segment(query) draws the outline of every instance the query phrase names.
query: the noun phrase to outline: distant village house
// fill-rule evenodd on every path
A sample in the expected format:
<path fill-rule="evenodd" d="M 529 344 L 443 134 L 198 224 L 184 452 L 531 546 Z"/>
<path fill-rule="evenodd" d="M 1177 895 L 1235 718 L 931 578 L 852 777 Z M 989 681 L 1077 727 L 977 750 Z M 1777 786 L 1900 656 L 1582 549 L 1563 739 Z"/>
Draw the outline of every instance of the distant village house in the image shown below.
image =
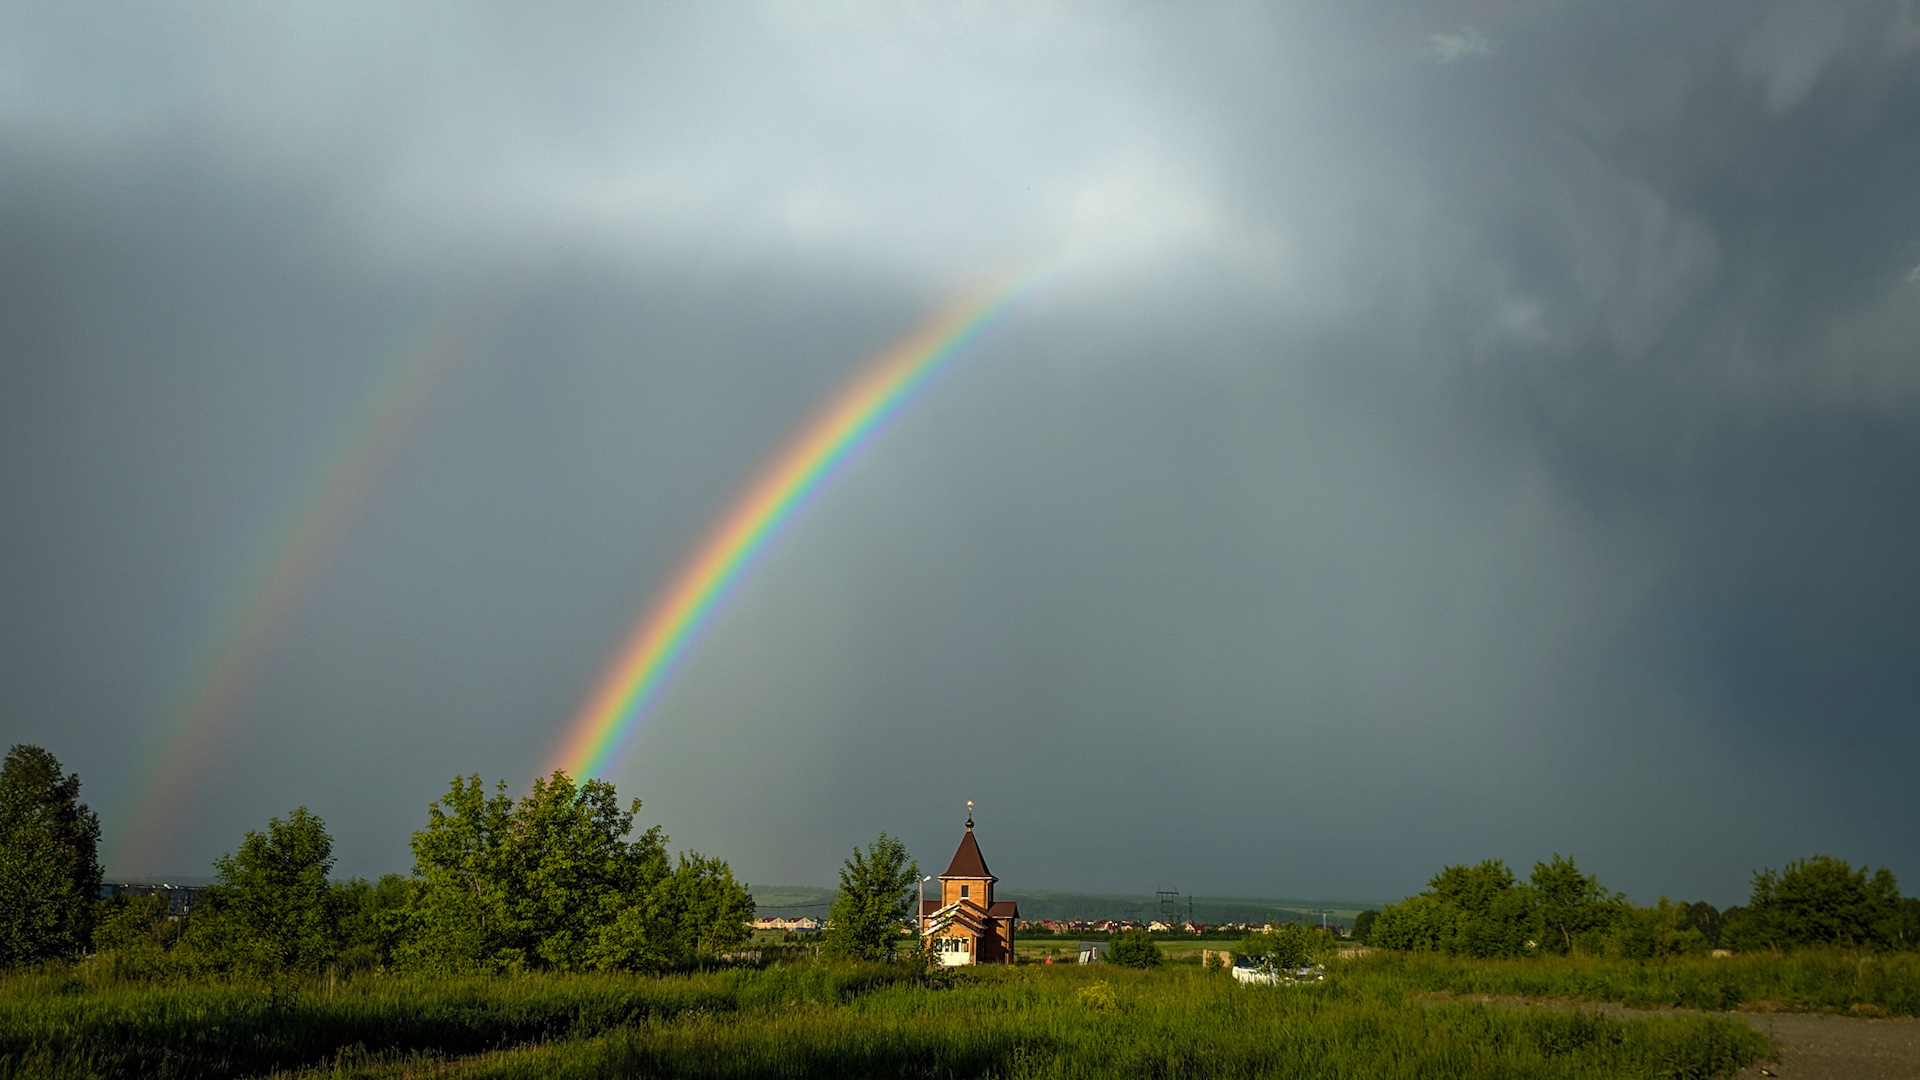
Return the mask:
<path fill-rule="evenodd" d="M 756 918 L 751 925 L 754 930 L 768 930 L 807 934 L 818 932 L 822 928 L 820 920 L 808 917 L 787 918 L 783 917 Z"/>

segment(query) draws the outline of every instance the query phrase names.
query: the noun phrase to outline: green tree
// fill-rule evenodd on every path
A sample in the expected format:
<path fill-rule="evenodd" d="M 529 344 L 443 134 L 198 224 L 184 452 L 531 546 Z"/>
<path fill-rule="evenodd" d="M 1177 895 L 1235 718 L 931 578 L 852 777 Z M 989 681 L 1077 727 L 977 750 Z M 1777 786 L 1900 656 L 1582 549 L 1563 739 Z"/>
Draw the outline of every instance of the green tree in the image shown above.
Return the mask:
<path fill-rule="evenodd" d="M 1710 948 L 1719 948 L 1726 915 L 1709 903 L 1701 901 L 1686 904 L 1683 925 L 1699 930 Z"/>
<path fill-rule="evenodd" d="M 824 949 L 829 955 L 866 960 L 896 959 L 903 945 L 902 931 L 912 912 L 915 887 L 920 877 L 919 868 L 900 841 L 883 832 L 864 854 L 856 847 L 840 871 L 840 886 L 830 910 L 830 925 L 824 935 Z M 908 948 L 921 947 L 917 939 L 905 943 Z"/>
<path fill-rule="evenodd" d="M 180 967 L 171 950 L 180 938 L 185 921 L 170 917 L 168 898 L 163 895 L 121 896 L 101 904 L 92 935 L 93 948 L 121 977 L 148 978 L 169 973 Z"/>
<path fill-rule="evenodd" d="M 1490 859 L 1475 866 L 1447 866 L 1429 882 L 1429 891 L 1382 909 L 1370 928 L 1369 941 L 1383 948 L 1447 953 L 1481 957 L 1508 957 L 1526 954 L 1536 923 L 1532 889 L 1518 881 L 1502 861 Z"/>
<path fill-rule="evenodd" d="M 1403 951 L 1448 952 L 1455 937 L 1454 928 L 1460 914 L 1457 908 L 1430 893 L 1422 893 L 1382 908 L 1369 930 L 1368 944 L 1382 948 Z"/>
<path fill-rule="evenodd" d="M 736 882 L 727 863 L 690 852 L 681 854 L 678 867 L 637 902 L 627 906 L 602 928 L 589 962 L 592 966 L 617 970 L 658 971 L 683 966 L 703 955 L 711 955 L 746 941 L 754 908 L 753 899 L 744 886 Z"/>
<path fill-rule="evenodd" d="M 357 877 L 334 885 L 334 902 L 338 913 L 341 950 L 340 963 L 350 969 L 366 969 L 390 964 L 407 926 L 406 916 L 412 900 L 412 882 L 400 874 L 386 874 L 373 883 Z"/>
<path fill-rule="evenodd" d="M 13 745 L 0 768 L 0 967 L 77 954 L 89 942 L 102 873 L 97 854 L 100 830 L 97 816 L 78 799 L 80 784 L 77 774 L 64 774 L 58 759 L 39 746 Z"/>
<path fill-rule="evenodd" d="M 1121 966 L 1145 969 L 1160 965 L 1165 958 L 1150 933 L 1144 930 L 1128 930 L 1112 936 L 1104 958 L 1106 962 Z"/>
<path fill-rule="evenodd" d="M 194 969 L 193 952 L 177 949 L 187 920 L 173 918 L 165 896 L 118 896 L 103 902 L 94 923 L 94 949 L 116 974 L 125 978 L 150 978 Z"/>
<path fill-rule="evenodd" d="M 159 895 L 121 897 L 103 904 L 92 935 L 92 944 L 95 952 L 129 952 L 149 950 L 157 952 L 168 943 L 168 903 L 166 897 Z"/>
<path fill-rule="evenodd" d="M 539 967 L 575 970 L 588 966 L 600 937 L 600 928 L 615 919 L 623 909 L 646 902 L 647 895 L 671 875 L 664 833 L 657 825 L 629 841 L 641 803 L 636 799 L 623 811 L 613 785 L 596 779 L 577 785 L 563 772 L 558 771 L 539 782 L 515 809 L 509 846 L 516 887 L 510 895 L 509 913 L 522 947 Z"/>
<path fill-rule="evenodd" d="M 1474 867 L 1458 866 L 1447 867 L 1429 883 L 1435 897 L 1454 908 L 1452 934 L 1445 951 L 1477 957 L 1510 957 L 1525 954 L 1534 919 L 1532 890 L 1519 882 L 1501 860 L 1486 860 Z"/>
<path fill-rule="evenodd" d="M 1356 915 L 1352 929 L 1352 935 L 1354 939 L 1362 944 L 1370 944 L 1369 938 L 1374 923 L 1380 914 L 1378 910 L 1369 909 L 1360 912 Z"/>
<path fill-rule="evenodd" d="M 1704 931 L 1695 923 L 1694 905 L 1673 902 L 1662 896 L 1653 911 L 1652 923 L 1654 932 L 1653 953 L 1655 957 L 1700 956 L 1710 953 L 1712 944 Z"/>
<path fill-rule="evenodd" d="M 524 965 L 510 912 L 510 900 L 514 884 L 512 851 L 513 803 L 502 780 L 495 795 L 488 797 L 478 776 L 453 778 L 448 794 L 430 807 L 427 827 L 414 833 L 411 841 L 416 887 L 410 903 L 408 932 L 397 949 L 397 959 L 405 965 L 445 970 L 493 970 Z"/>
<path fill-rule="evenodd" d="M 197 951 L 215 957 L 217 963 L 268 972 L 314 970 L 336 957 L 340 945 L 339 916 L 329 875 L 334 863 L 330 837 L 321 818 L 300 806 L 287 819 L 271 818 L 265 833 L 248 831 L 237 851 L 215 860 L 216 884 L 207 891 L 202 912 L 195 915 L 188 934 Z"/>
<path fill-rule="evenodd" d="M 680 854 L 674 874 L 663 885 L 675 910 L 676 942 L 681 954 L 689 957 L 720 952 L 743 944 L 750 936 L 750 924 L 755 914 L 755 902 L 745 885 L 736 881 L 727 862 L 694 852 Z"/>
<path fill-rule="evenodd" d="M 1885 936 L 1898 920 L 1901 899 L 1894 875 L 1886 868 L 1854 870 L 1847 862 L 1827 855 L 1818 855 L 1789 863 L 1779 872 L 1767 868 L 1753 874 L 1751 898 L 1738 922 L 1730 921 L 1723 934 L 1736 949 L 1748 950 L 1816 945 L 1844 947 L 1884 947 L 1897 944 Z"/>
<path fill-rule="evenodd" d="M 442 971 L 577 970 L 588 968 L 657 971 L 682 965 L 700 953 L 743 941 L 753 901 L 723 862 L 688 852 L 677 870 L 668 858 L 665 835 L 657 826 L 635 834 L 639 799 L 622 808 L 612 785 L 595 779 L 579 784 L 557 770 L 516 803 L 501 782 L 489 797 L 478 776 L 454 779 L 447 795 L 429 809 L 428 826 L 414 834 L 415 875 L 403 937 L 393 952 L 401 965 Z"/>
<path fill-rule="evenodd" d="M 1596 877 L 1581 873 L 1572 859 L 1556 853 L 1550 862 L 1536 863 L 1529 881 L 1541 927 L 1540 948 L 1548 952 L 1570 954 L 1581 948 L 1597 949 L 1623 909 L 1623 901 L 1600 884 Z"/>
<path fill-rule="evenodd" d="M 1763 949 L 1767 947 L 1755 932 L 1754 920 L 1745 905 L 1734 905 L 1722 910 L 1719 938 L 1717 947 L 1741 951 L 1753 949 Z"/>
<path fill-rule="evenodd" d="M 1612 919 L 1597 951 L 1613 957 L 1633 959 L 1647 959 L 1706 954 L 1711 948 L 1703 932 L 1688 922 L 1688 905 L 1675 903 L 1662 896 L 1655 907 L 1640 907 L 1622 902 L 1613 905 Z"/>
<path fill-rule="evenodd" d="M 1920 949 L 1920 897 L 1902 897 L 1897 906 L 1882 924 L 1881 936 L 1891 947 L 1904 950 Z"/>

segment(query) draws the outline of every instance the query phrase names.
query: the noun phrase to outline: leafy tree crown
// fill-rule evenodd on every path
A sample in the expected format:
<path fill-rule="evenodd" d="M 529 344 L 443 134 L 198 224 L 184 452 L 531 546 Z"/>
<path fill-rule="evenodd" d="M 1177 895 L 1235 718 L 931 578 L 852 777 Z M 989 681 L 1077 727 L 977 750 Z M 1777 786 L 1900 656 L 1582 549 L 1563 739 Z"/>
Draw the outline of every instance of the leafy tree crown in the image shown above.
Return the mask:
<path fill-rule="evenodd" d="M 902 947 L 902 933 L 911 914 L 920 877 L 919 869 L 902 842 L 883 831 L 864 853 L 856 847 L 840 869 L 840 886 L 830 910 L 830 924 L 823 944 L 830 955 L 869 960 L 896 959 Z M 917 941 L 908 943 L 909 948 L 919 948 Z"/>
<path fill-rule="evenodd" d="M 65 773 L 57 759 L 42 747 L 22 744 L 11 747 L 0 770 L 0 967 L 72 955 L 84 948 L 91 936 L 93 915 L 102 875 L 97 853 L 100 830 L 97 816 L 79 800 L 79 775 Z"/>

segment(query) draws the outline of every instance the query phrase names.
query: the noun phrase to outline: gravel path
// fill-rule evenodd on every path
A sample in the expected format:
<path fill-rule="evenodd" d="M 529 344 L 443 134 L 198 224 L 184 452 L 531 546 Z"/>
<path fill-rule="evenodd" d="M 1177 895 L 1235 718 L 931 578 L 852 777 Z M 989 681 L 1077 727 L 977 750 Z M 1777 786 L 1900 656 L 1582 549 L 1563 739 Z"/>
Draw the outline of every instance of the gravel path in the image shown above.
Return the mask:
<path fill-rule="evenodd" d="M 1753 1065 L 1735 1075 L 1737 1080 L 1756 1080 L 1777 1075 L 1782 1080 L 1920 1080 L 1920 1021 L 1912 1018 L 1874 1019 L 1825 1014 L 1744 1014 L 1753 1027 L 1776 1041 L 1781 1056 L 1778 1063 Z"/>

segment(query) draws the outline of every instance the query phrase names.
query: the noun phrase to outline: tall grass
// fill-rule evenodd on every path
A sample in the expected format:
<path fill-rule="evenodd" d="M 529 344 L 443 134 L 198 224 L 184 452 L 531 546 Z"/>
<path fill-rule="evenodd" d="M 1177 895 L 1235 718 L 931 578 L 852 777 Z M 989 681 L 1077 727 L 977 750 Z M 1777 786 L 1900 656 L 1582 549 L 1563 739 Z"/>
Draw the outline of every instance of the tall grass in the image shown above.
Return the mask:
<path fill-rule="evenodd" d="M 460 1055 L 523 1044 L 582 1038 L 620 1027 L 685 1015 L 803 1004 L 833 1004 L 904 977 L 886 967 L 799 967 L 648 978 L 612 975 L 429 978 L 400 976 L 273 982 L 205 979 L 155 983 L 127 982 L 82 970 L 0 978 L 0 1077 L 214 1077 L 239 1076 L 324 1063 L 350 1047 Z"/>
<path fill-rule="evenodd" d="M 1920 953 L 1886 954 L 1805 951 L 1781 955 L 1747 954 L 1724 958 L 1689 957 L 1658 961 L 1612 960 L 1589 958 L 1537 958 L 1521 960 L 1477 960 L 1422 954 L 1376 952 L 1339 965 L 1353 981 L 1418 990 L 1604 1001 L 1642 1007 L 1680 1007 L 1713 1010 L 1775 1008 L 1802 1011 L 1849 1011 L 1871 1015 L 1920 1016 Z"/>
<path fill-rule="evenodd" d="M 764 1012 L 688 1015 L 592 1038 L 455 1060 L 346 1058 L 302 1078 L 457 1077 L 481 1078 L 909 1076 L 1035 1078 L 1125 1077 L 1486 1078 L 1709 1077 L 1727 1074 L 1764 1052 L 1765 1040 L 1742 1022 L 1713 1016 L 1625 1022 L 1592 1013 L 1493 1009 L 1461 1003 L 1429 1007 L 1373 986 L 1342 987 L 1337 979 L 1314 990 L 1241 987 L 1222 974 L 1191 970 L 1136 972 L 1030 968 L 979 973 L 947 992 L 901 986 L 879 989 L 838 1006 L 810 1004 Z"/>
<path fill-rule="evenodd" d="M 1443 966 L 1373 962 L 1341 967 L 1314 989 L 1242 987 L 1223 974 L 1188 966 L 1147 972 L 1068 966 L 980 969 L 928 981 L 885 966 L 797 965 L 663 977 L 604 975 L 430 978 L 390 976 L 274 983 L 234 981 L 127 982 L 85 970 L 0 978 L 0 1078 L 235 1077 L 277 1072 L 312 1077 L 472 1076 L 485 1077 L 689 1076 L 1200 1077 L 1706 1077 L 1726 1074 L 1765 1050 L 1765 1041 L 1738 1019 L 1697 1016 L 1629 1021 L 1580 1012 L 1492 1009 L 1468 1003 L 1422 1004 L 1407 987 L 1437 989 Z"/>

